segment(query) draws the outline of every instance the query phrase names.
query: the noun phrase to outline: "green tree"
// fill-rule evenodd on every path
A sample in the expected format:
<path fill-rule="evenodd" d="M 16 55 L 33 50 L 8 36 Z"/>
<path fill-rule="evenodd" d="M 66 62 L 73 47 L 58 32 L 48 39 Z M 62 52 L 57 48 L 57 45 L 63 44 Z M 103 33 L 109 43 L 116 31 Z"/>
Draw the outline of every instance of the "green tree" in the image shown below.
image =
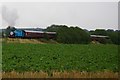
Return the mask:
<path fill-rule="evenodd" d="M 104 29 L 96 29 L 93 34 L 98 35 L 102 35 L 106 36 L 107 34 L 106 30 Z"/>
<path fill-rule="evenodd" d="M 56 31 L 57 33 L 57 39 L 56 40 L 61 43 L 72 44 L 79 44 L 83 43 L 83 44 L 91 42 L 90 41 L 90 37 L 89 33 L 82 29 L 78 27 L 72 27 L 74 26 L 68 27 L 65 25 L 52 25 L 48 27 L 47 30 L 48 31 Z"/>
<path fill-rule="evenodd" d="M 120 44 L 120 39 L 119 34 L 120 36 L 120 31 L 108 30 L 107 29 L 107 34 L 110 38 L 112 42 L 112 43 L 116 44 Z"/>

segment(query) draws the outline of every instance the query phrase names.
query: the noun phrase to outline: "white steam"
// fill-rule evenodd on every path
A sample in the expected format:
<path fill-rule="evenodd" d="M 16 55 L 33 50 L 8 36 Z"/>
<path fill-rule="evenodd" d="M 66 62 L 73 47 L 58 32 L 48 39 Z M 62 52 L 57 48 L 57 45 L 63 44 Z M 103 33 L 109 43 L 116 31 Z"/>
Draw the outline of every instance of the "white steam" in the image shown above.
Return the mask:
<path fill-rule="evenodd" d="M 2 6 L 2 18 L 7 22 L 9 26 L 15 26 L 15 23 L 18 18 L 17 10 L 13 9 L 14 10 L 9 10 L 6 6 Z"/>

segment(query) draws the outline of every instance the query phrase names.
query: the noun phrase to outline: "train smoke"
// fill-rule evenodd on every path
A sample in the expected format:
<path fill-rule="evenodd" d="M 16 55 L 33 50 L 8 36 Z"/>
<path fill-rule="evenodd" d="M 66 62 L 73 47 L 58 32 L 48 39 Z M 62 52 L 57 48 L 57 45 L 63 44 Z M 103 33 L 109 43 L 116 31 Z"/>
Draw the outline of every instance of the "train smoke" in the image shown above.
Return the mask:
<path fill-rule="evenodd" d="M 15 26 L 15 23 L 18 18 L 17 10 L 13 9 L 14 10 L 9 10 L 6 6 L 2 6 L 2 18 L 7 22 L 9 26 Z"/>

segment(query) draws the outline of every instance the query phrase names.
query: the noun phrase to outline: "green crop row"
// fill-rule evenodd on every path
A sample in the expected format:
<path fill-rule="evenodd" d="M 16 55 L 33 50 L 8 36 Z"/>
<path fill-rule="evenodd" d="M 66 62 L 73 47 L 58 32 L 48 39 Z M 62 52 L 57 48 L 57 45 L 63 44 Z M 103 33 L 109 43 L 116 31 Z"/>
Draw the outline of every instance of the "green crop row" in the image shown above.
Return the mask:
<path fill-rule="evenodd" d="M 70 44 L 30 44 L 24 43 L 26 44 L 12 43 L 3 43 L 2 50 L 2 67 L 3 71 L 12 71 L 14 70 L 19 72 L 28 71 L 65 71 L 63 70 L 70 71 L 74 70 L 81 71 L 102 71 L 107 70 L 114 71 L 118 71 L 118 46 L 116 45 L 106 45 L 98 44 L 100 45 L 95 44 L 95 45 L 90 44 L 88 45 Z"/>

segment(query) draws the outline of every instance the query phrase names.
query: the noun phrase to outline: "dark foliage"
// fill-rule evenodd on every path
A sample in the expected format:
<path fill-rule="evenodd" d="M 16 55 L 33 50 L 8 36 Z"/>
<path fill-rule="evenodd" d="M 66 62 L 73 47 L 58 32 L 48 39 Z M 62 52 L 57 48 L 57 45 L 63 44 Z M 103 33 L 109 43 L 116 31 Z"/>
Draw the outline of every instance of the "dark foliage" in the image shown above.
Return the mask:
<path fill-rule="evenodd" d="M 120 39 L 119 34 L 120 36 L 120 31 L 118 30 L 115 31 L 111 29 L 106 30 L 102 29 L 97 29 L 94 31 L 90 31 L 90 34 L 101 35 L 105 36 L 109 36 L 110 39 L 109 40 L 105 39 L 100 41 L 103 43 L 109 43 L 118 44 L 119 46 L 120 42 Z"/>
<path fill-rule="evenodd" d="M 56 40 L 61 43 L 70 44 L 82 44 L 80 43 L 85 44 L 90 42 L 90 37 L 89 33 L 88 33 L 82 29 L 78 27 L 74 27 L 70 26 L 72 27 L 68 27 L 65 25 L 52 25 L 50 26 L 45 30 L 49 31 L 53 31 L 57 32 L 57 35 Z"/>

